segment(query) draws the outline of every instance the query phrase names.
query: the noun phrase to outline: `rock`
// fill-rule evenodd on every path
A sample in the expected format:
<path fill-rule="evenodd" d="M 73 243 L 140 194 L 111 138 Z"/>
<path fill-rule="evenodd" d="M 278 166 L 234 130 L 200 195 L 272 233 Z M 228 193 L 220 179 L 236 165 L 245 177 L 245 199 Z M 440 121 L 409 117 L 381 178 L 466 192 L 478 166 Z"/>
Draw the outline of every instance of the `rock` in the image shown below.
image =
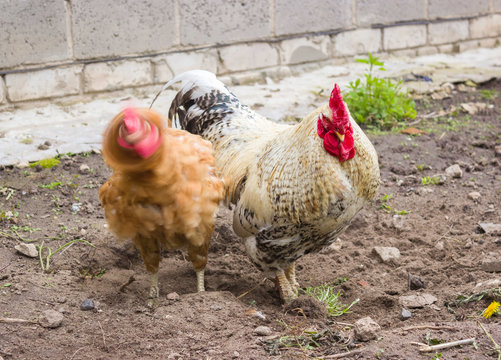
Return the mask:
<path fill-rule="evenodd" d="M 39 319 L 39 322 L 42 327 L 49 328 L 55 328 L 59 327 L 62 323 L 64 316 L 60 313 L 54 310 L 47 310 L 42 313 L 42 314 Z"/>
<path fill-rule="evenodd" d="M 75 213 L 77 212 L 80 211 L 82 204 L 80 203 L 73 203 L 71 206 L 71 210 L 74 214 Z"/>
<path fill-rule="evenodd" d="M 254 334 L 258 335 L 259 336 L 270 336 L 272 333 L 272 329 L 267 326 L 259 326 L 254 329 Z"/>
<path fill-rule="evenodd" d="M 484 259 L 481 264 L 481 269 L 486 272 L 501 272 L 501 261 L 500 259 L 496 259 L 492 258 L 494 259 Z"/>
<path fill-rule="evenodd" d="M 174 292 L 167 294 L 167 299 L 170 300 L 179 300 L 180 297 L 178 293 Z"/>
<path fill-rule="evenodd" d="M 17 168 L 22 169 L 29 167 L 29 165 L 30 165 L 28 161 L 22 161 L 16 164 L 16 166 Z"/>
<path fill-rule="evenodd" d="M 387 263 L 396 260 L 400 258 L 400 252 L 397 248 L 393 247 L 381 247 L 377 246 L 373 248 L 373 252 L 375 252 L 381 259 L 384 263 Z"/>
<path fill-rule="evenodd" d="M 443 241 L 439 241 L 435 244 L 435 248 L 440 251 L 443 251 L 445 247 L 444 243 Z"/>
<path fill-rule="evenodd" d="M 494 147 L 496 157 L 497 156 L 501 156 L 501 145 L 498 145 Z"/>
<path fill-rule="evenodd" d="M 91 299 L 86 299 L 81 303 L 80 308 L 80 309 L 84 311 L 93 310 L 95 307 L 94 301 Z"/>
<path fill-rule="evenodd" d="M 81 174 L 85 174 L 89 172 L 90 171 L 90 167 L 86 164 L 82 164 L 79 168 L 79 173 Z"/>
<path fill-rule="evenodd" d="M 20 243 L 14 247 L 18 252 L 26 256 L 30 257 L 35 258 L 39 256 L 38 250 L 37 250 L 35 245 L 30 243 Z"/>
<path fill-rule="evenodd" d="M 378 333 L 381 329 L 379 325 L 373 320 L 369 317 L 365 317 L 355 322 L 355 338 L 360 341 L 369 341 L 378 338 Z"/>
<path fill-rule="evenodd" d="M 403 215 L 393 215 L 392 220 L 392 224 L 395 229 L 403 229 L 405 220 Z"/>
<path fill-rule="evenodd" d="M 401 311 L 401 315 L 400 317 L 402 321 L 403 321 L 410 319 L 412 317 L 412 313 L 408 310 L 404 308 L 403 307 Z"/>
<path fill-rule="evenodd" d="M 218 304 L 214 304 L 216 305 L 213 305 L 209 308 L 213 311 L 218 311 L 222 310 L 222 306 Z"/>
<path fill-rule="evenodd" d="M 408 276 L 409 288 L 411 290 L 418 290 L 426 287 L 425 283 L 420 277 L 413 275 L 409 274 Z"/>
<path fill-rule="evenodd" d="M 481 198 L 481 194 L 479 192 L 473 191 L 468 194 L 468 198 L 470 198 L 472 200 L 476 201 L 480 199 Z"/>
<path fill-rule="evenodd" d="M 427 305 L 430 305 L 437 301 L 437 298 L 430 294 L 424 293 L 419 295 L 415 295 L 401 296 L 399 299 L 400 303 L 406 308 L 419 308 L 423 307 Z"/>
<path fill-rule="evenodd" d="M 501 224 L 487 223 L 479 223 L 479 227 L 481 230 L 483 232 L 490 235 L 501 235 Z"/>
<path fill-rule="evenodd" d="M 461 178 L 462 176 L 462 171 L 459 165 L 457 164 L 456 164 L 449 166 L 445 171 L 447 176 L 454 178 Z"/>

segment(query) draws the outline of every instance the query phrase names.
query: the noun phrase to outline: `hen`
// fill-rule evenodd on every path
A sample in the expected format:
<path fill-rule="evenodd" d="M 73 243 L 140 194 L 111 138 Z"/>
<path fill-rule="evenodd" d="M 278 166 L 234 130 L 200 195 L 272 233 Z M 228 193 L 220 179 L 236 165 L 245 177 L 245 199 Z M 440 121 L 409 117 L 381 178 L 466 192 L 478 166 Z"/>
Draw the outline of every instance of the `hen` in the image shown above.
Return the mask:
<path fill-rule="evenodd" d="M 216 163 L 225 177 L 230 178 L 228 198 L 235 206 L 233 217 L 234 232 L 245 239 L 246 250 L 252 262 L 261 270 L 274 275 L 282 300 L 289 302 L 296 297 L 299 286 L 295 277 L 295 261 L 303 255 L 319 251 L 336 240 L 337 236 L 347 228 L 355 215 L 366 203 L 375 197 L 380 183 L 380 176 L 377 155 L 373 145 L 353 119 L 342 99 L 339 87 L 335 85 L 328 103 L 315 110 L 296 125 L 277 124 L 257 114 L 243 104 L 211 73 L 199 70 L 193 70 L 179 75 L 166 84 L 163 89 L 182 80 L 182 87 L 173 100 L 168 117 L 175 120 L 182 128 L 211 141 L 214 147 Z"/>
<path fill-rule="evenodd" d="M 147 271 L 151 274 L 150 298 L 158 298 L 158 272 L 162 248 L 171 249 L 186 248 L 197 275 L 197 291 L 204 291 L 204 269 L 206 265 L 210 238 L 213 231 L 215 213 L 223 196 L 223 181 L 219 178 L 215 167 L 211 144 L 199 137 L 178 129 L 164 128 L 161 117 L 151 110 L 128 108 L 118 114 L 111 122 L 105 131 L 103 141 L 103 156 L 106 162 L 113 170 L 113 176 L 100 188 L 99 197 L 110 229 L 118 239 L 131 239 L 140 251 Z"/>

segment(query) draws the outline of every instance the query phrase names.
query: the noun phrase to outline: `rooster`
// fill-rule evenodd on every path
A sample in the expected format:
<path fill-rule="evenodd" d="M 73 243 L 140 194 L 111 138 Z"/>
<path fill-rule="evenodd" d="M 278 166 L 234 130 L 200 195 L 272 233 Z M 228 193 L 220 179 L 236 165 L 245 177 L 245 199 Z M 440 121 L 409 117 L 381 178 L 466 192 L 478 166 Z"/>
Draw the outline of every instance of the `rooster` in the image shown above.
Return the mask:
<path fill-rule="evenodd" d="M 186 248 L 190 259 L 196 272 L 198 291 L 204 291 L 204 269 L 206 265 L 210 238 L 213 231 L 215 214 L 223 197 L 223 182 L 219 177 L 215 167 L 211 144 L 200 137 L 181 130 L 163 127 L 162 118 L 152 110 L 127 108 L 114 118 L 105 131 L 103 138 L 103 156 L 106 162 L 113 170 L 113 176 L 100 188 L 99 196 L 110 230 L 120 239 L 131 239 L 139 250 L 147 270 L 151 275 L 149 298 L 155 298 L 159 296 L 158 279 L 158 272 L 162 248 L 171 249 Z"/>
<path fill-rule="evenodd" d="M 254 265 L 275 279 L 281 297 L 286 304 L 297 297 L 299 286 L 295 274 L 295 261 L 305 254 L 317 252 L 332 243 L 348 226 L 359 210 L 376 195 L 380 182 L 380 175 L 377 154 L 372 144 L 351 116 L 342 98 L 339 86 L 335 85 L 328 103 L 316 109 L 296 125 L 279 124 L 268 120 L 241 103 L 211 72 L 193 70 L 178 75 L 164 86 L 162 90 L 181 80 L 182 86 L 172 102 L 169 112 L 169 118 L 182 128 L 212 142 L 215 152 L 216 164 L 221 170 L 224 176 L 230 178 L 227 200 L 235 205 L 233 216 L 233 230 L 244 239 L 247 253 Z"/>

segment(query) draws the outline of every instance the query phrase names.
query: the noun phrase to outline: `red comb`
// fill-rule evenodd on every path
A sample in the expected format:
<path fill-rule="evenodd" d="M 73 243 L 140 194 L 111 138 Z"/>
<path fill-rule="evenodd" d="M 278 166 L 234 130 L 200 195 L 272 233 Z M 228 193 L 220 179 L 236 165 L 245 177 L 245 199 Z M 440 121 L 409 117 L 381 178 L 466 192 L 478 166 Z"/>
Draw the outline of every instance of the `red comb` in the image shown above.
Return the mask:
<path fill-rule="evenodd" d="M 142 128 L 141 122 L 134 108 L 129 107 L 124 109 L 124 124 L 126 128 L 128 133 L 131 134 L 136 132 Z"/>
<path fill-rule="evenodd" d="M 329 105 L 332 111 L 332 124 L 335 126 L 340 126 L 349 122 L 347 110 L 342 98 L 341 93 L 339 86 L 335 84 L 330 96 Z"/>

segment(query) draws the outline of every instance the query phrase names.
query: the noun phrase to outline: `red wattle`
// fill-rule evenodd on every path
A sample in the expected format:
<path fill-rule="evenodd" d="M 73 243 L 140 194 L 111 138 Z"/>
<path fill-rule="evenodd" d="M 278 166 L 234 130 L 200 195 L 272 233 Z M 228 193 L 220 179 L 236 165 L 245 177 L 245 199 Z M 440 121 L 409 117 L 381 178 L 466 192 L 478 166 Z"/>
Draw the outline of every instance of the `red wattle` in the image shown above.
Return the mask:
<path fill-rule="evenodd" d="M 353 131 L 351 125 L 346 129 L 345 134 L 344 141 L 341 143 L 337 135 L 332 131 L 327 131 L 323 125 L 320 117 L 317 124 L 317 132 L 319 136 L 323 139 L 323 145 L 325 150 L 330 154 L 337 157 L 341 163 L 354 157 L 355 153 L 353 134 L 352 135 Z"/>

